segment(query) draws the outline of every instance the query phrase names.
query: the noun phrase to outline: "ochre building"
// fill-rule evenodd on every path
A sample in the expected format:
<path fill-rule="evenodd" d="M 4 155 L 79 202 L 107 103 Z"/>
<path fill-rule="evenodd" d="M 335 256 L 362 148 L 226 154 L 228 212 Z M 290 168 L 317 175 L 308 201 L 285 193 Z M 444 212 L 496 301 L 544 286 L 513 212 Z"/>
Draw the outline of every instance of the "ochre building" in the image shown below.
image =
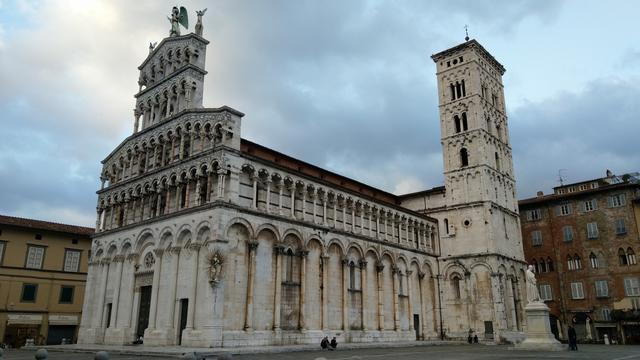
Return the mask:
<path fill-rule="evenodd" d="M 445 168 L 445 187 L 399 197 L 240 138 L 244 113 L 228 107 L 203 108 L 203 87 L 208 40 L 194 33 L 162 39 L 141 64 L 133 133 L 103 160 L 102 187 L 98 192 L 98 221 L 89 273 L 79 342 L 88 343 L 126 344 L 142 337 L 145 345 L 230 346 L 318 343 L 323 336 L 336 336 L 340 342 L 375 342 L 467 337 L 470 331 L 486 339 L 509 342 L 520 337 L 523 324 L 524 264 L 502 82 L 503 67 L 474 39 L 433 56 L 437 71 Z"/>
<path fill-rule="evenodd" d="M 6 345 L 13 347 L 24 346 L 27 339 L 33 339 L 35 344 L 61 344 L 63 339 L 69 343 L 76 341 L 84 295 L 88 261 L 91 244 L 90 235 L 94 232 L 93 228 L 82 227 L 0 215 L 0 337 Z"/>
<path fill-rule="evenodd" d="M 552 329 L 558 338 L 565 339 L 568 324 L 574 326 L 580 340 L 604 342 L 604 336 L 619 343 L 640 343 L 640 268 L 636 256 L 640 249 L 640 235 L 638 226 L 640 207 L 640 173 L 617 176 L 608 171 L 606 177 L 556 187 L 553 194 L 544 195 L 540 191 L 535 198 L 520 200 L 519 205 L 523 216 L 522 229 L 526 259 L 536 268 L 540 295 L 550 308 Z"/>

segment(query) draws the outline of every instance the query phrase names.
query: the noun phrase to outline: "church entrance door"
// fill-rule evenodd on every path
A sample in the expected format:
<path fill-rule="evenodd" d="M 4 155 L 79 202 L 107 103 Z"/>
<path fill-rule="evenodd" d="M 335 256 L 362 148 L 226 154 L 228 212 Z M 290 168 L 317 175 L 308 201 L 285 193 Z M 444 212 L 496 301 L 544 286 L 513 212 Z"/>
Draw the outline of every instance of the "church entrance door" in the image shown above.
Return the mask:
<path fill-rule="evenodd" d="M 152 286 L 142 286 L 140 289 L 140 301 L 138 315 L 138 321 L 137 326 L 136 337 L 138 338 L 144 335 L 144 330 L 148 327 L 149 319 L 150 306 L 151 296 L 151 292 Z"/>
<path fill-rule="evenodd" d="M 182 337 L 183 332 L 186 327 L 187 321 L 188 308 L 189 304 L 188 303 L 188 299 L 181 299 L 180 302 L 180 311 L 179 330 L 178 345 L 181 345 Z"/>

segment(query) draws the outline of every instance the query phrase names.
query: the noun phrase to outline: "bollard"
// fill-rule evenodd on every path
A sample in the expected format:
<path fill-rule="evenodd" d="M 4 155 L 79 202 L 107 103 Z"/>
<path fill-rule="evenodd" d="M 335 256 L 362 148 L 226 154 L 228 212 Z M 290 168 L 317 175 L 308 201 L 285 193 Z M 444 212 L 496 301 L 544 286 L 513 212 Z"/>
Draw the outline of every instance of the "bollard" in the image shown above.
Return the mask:
<path fill-rule="evenodd" d="M 109 356 L 108 352 L 104 351 L 99 351 L 95 353 L 94 360 L 109 360 Z"/>
<path fill-rule="evenodd" d="M 196 357 L 194 352 L 188 352 L 190 353 L 185 353 L 181 358 L 181 359 L 190 360 L 196 360 Z"/>
<path fill-rule="evenodd" d="M 35 354 L 35 356 L 34 356 L 36 360 L 44 360 L 48 358 L 48 353 L 46 349 L 38 349 Z"/>
<path fill-rule="evenodd" d="M 610 345 L 610 342 L 607 334 L 604 334 L 604 344 L 606 345 Z"/>

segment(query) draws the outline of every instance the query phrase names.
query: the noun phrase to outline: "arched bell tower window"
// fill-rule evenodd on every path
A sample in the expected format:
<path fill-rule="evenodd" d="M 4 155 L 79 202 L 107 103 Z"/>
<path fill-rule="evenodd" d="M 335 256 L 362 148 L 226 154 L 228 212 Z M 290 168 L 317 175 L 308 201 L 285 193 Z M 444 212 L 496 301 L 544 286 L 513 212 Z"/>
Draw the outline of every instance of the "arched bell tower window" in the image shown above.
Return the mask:
<path fill-rule="evenodd" d="M 460 151 L 460 159 L 461 165 L 462 167 L 467 166 L 469 165 L 468 152 L 466 148 L 462 148 Z"/>
<path fill-rule="evenodd" d="M 294 255 L 292 250 L 290 249 L 289 249 L 285 252 L 284 257 L 284 271 L 283 273 L 284 277 L 283 281 L 286 282 L 292 282 L 294 281 L 293 276 L 293 263 Z"/>
<path fill-rule="evenodd" d="M 446 234 L 449 234 L 449 222 L 447 218 L 445 218 L 444 221 L 444 225 Z"/>
<path fill-rule="evenodd" d="M 499 158 L 498 152 L 495 152 L 495 159 L 496 169 L 499 171 L 501 171 L 500 159 Z"/>
<path fill-rule="evenodd" d="M 467 131 L 468 129 L 468 125 L 466 112 L 463 112 L 462 115 L 462 129 L 463 131 Z"/>
<path fill-rule="evenodd" d="M 452 292 L 453 296 L 454 299 L 457 300 L 461 299 L 460 281 L 460 277 L 456 275 L 455 274 L 451 281 Z"/>
<path fill-rule="evenodd" d="M 356 290 L 356 269 L 355 264 L 352 260 L 349 264 L 349 289 L 354 290 Z"/>
<path fill-rule="evenodd" d="M 457 133 L 461 132 L 461 121 L 459 116 L 457 115 L 455 115 L 454 118 L 455 128 L 455 132 Z"/>

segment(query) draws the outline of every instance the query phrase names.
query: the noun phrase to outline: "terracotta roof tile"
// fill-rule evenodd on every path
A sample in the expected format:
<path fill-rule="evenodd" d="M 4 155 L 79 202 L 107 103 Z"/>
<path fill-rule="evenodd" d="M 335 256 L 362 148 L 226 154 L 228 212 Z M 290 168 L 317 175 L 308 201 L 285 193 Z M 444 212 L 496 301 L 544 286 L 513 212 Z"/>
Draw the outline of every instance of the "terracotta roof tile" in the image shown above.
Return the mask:
<path fill-rule="evenodd" d="M 0 215 L 0 226 L 4 225 L 27 228 L 40 230 L 44 230 L 78 235 L 89 236 L 95 233 L 95 229 L 93 228 L 71 225 L 24 218 Z"/>

